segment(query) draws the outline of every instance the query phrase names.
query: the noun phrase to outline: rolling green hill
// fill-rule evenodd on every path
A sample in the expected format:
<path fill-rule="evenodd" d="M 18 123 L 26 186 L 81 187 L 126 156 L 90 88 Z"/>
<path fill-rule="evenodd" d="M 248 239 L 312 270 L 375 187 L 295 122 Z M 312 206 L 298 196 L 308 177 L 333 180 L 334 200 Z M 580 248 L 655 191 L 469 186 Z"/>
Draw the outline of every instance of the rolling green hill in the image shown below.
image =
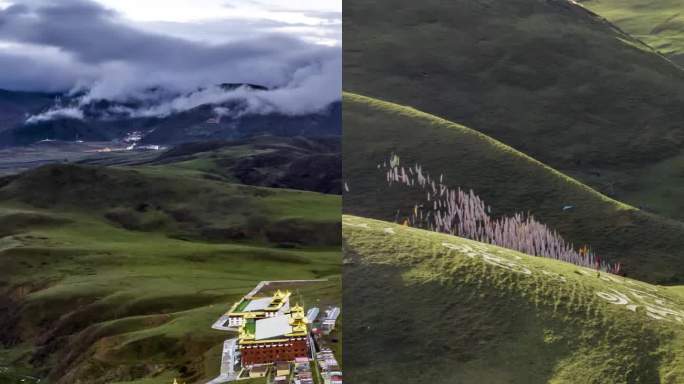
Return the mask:
<path fill-rule="evenodd" d="M 474 383 L 588 383 L 679 383 L 684 381 L 684 299 L 680 290 L 656 286 L 547 259 L 529 256 L 501 248 L 455 237 L 353 216 L 343 216 L 345 276 L 343 297 L 346 303 L 346 345 L 354 345 L 353 349 L 345 349 L 346 380 L 359 384 L 416 382 L 440 384 Z"/>
<path fill-rule="evenodd" d="M 377 168 L 395 152 L 405 166 L 420 164 L 435 177 L 443 173 L 449 185 L 467 190 L 472 189 L 491 207 L 493 216 L 508 215 L 518 212 L 528 212 L 575 244 L 577 248 L 585 244 L 592 246 L 600 255 L 614 261 L 622 262 L 628 276 L 652 282 L 669 283 L 684 283 L 684 267 L 681 262 L 684 246 L 684 224 L 636 209 L 612 199 L 516 150 L 471 129 L 419 111 L 415 109 L 362 96 L 347 93 L 344 97 L 345 133 L 343 139 L 343 172 L 349 191 L 344 194 L 344 209 L 346 213 L 390 221 L 403 220 L 416 204 L 424 200 L 423 192 L 397 186 L 387 187 L 384 171 Z M 572 204 L 573 209 L 565 211 L 561 208 Z"/>
<path fill-rule="evenodd" d="M 684 66 L 684 5 L 681 1 L 675 0 L 583 0 L 581 4 L 603 16 L 636 38 L 640 39 L 679 64 Z"/>
<path fill-rule="evenodd" d="M 207 178 L 258 186 L 306 190 L 324 193 L 341 193 L 341 172 L 340 141 L 339 137 L 325 137 L 317 138 L 261 136 L 247 139 L 225 141 L 221 140 L 181 144 L 161 153 L 155 151 L 135 152 L 130 151 L 101 153 L 81 161 L 81 163 L 94 165 L 143 166 L 153 169 L 159 165 L 167 172 L 174 171 L 184 175 L 201 175 Z"/>
<path fill-rule="evenodd" d="M 521 0 L 389 1 L 351 1 L 345 5 L 344 30 L 344 68 L 345 90 L 413 107 L 482 132 L 567 174 L 616 199 L 677 219 L 684 219 L 684 206 L 680 198 L 684 190 L 680 175 L 683 169 L 684 119 L 680 109 L 684 99 L 684 71 L 649 47 L 583 7 L 566 0 Z"/>
<path fill-rule="evenodd" d="M 339 294 L 340 197 L 318 193 L 248 186 L 207 179 L 201 172 L 181 174 L 171 166 L 113 168 L 77 165 L 51 165 L 1 180 L 0 187 L 0 267 L 4 272 L 0 278 L 0 346 L 0 366 L 9 365 L 55 384 L 79 383 L 108 383 L 166 384 L 178 377 L 189 383 L 202 382 L 218 375 L 222 341 L 229 335 L 210 329 L 212 323 L 238 298 L 262 280 L 332 277 L 329 289 Z"/>

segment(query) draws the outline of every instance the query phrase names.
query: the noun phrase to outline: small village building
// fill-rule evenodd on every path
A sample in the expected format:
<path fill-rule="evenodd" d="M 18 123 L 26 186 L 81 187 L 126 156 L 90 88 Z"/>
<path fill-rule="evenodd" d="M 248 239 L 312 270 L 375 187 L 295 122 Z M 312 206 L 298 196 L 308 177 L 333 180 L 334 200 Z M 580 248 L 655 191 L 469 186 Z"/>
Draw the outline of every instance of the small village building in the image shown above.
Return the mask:
<path fill-rule="evenodd" d="M 318 352 L 316 358 L 318 362 L 321 372 L 325 384 L 337 384 L 342 383 L 342 373 L 339 365 L 334 355 L 333 351 L 329 348 L 322 348 L 320 352 Z"/>
<path fill-rule="evenodd" d="M 249 377 L 252 378 L 259 378 L 264 377 L 268 374 L 269 366 L 267 365 L 258 365 L 251 368 L 249 372 Z"/>
<path fill-rule="evenodd" d="M 304 372 L 302 372 L 298 374 L 297 373 L 297 378 L 301 379 L 299 380 L 313 379 L 313 375 L 312 372 L 308 371 Z"/>
<path fill-rule="evenodd" d="M 302 370 L 306 369 L 306 370 L 310 369 L 310 365 L 309 360 L 307 357 L 297 357 L 294 362 L 295 364 L 295 370 Z"/>
<path fill-rule="evenodd" d="M 290 373 L 290 366 L 289 362 L 278 362 L 275 364 L 276 370 L 276 376 L 288 376 Z"/>
<path fill-rule="evenodd" d="M 321 328 L 323 332 L 327 334 L 333 331 L 337 322 L 334 320 L 324 320 L 321 324 Z"/>
<path fill-rule="evenodd" d="M 334 307 L 325 311 L 324 316 L 321 322 L 321 329 L 323 333 L 328 334 L 334 330 L 336 325 L 337 320 L 341 312 L 339 307 Z"/>
<path fill-rule="evenodd" d="M 314 384 L 310 363 L 308 358 L 297 358 L 295 361 L 295 369 L 294 384 Z"/>
<path fill-rule="evenodd" d="M 281 361 L 290 362 L 299 357 L 307 357 L 309 352 L 307 320 L 303 308 L 297 304 L 285 314 L 257 319 L 248 317 L 239 329 L 238 344 L 243 367 L 258 364 L 273 364 Z"/>
<path fill-rule="evenodd" d="M 277 290 L 272 297 L 245 297 L 235 303 L 227 313 L 228 319 L 228 326 L 233 327 L 239 327 L 246 323 L 248 319 L 260 319 L 274 317 L 283 315 L 289 311 L 289 300 L 291 293 L 286 291 Z"/>
<path fill-rule="evenodd" d="M 314 383 L 313 378 L 313 374 L 309 371 L 305 372 L 298 373 L 295 377 L 295 381 L 294 379 L 295 384 L 312 384 Z"/>
<path fill-rule="evenodd" d="M 315 307 L 311 308 L 307 311 L 307 318 L 310 324 L 313 324 L 316 320 L 318 317 L 320 311 L 319 308 Z"/>

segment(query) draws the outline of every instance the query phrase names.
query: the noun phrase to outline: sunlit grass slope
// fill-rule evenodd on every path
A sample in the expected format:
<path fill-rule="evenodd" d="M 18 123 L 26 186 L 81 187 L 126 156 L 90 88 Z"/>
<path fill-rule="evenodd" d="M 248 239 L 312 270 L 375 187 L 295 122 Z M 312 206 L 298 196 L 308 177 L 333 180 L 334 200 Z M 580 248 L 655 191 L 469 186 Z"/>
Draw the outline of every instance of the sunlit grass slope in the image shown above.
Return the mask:
<path fill-rule="evenodd" d="M 460 238 L 353 216 L 344 216 L 343 223 L 345 268 L 343 300 L 354 304 L 346 307 L 346 343 L 355 347 L 345 350 L 346 378 L 355 383 L 531 383 L 678 383 L 684 381 L 684 298 L 679 291 L 602 273 L 549 259 L 540 258 Z"/>
<path fill-rule="evenodd" d="M 611 21 L 630 34 L 640 39 L 680 64 L 684 65 L 684 3 L 678 0 L 585 0 L 580 3 Z"/>
<path fill-rule="evenodd" d="M 443 172 L 449 185 L 467 190 L 472 189 L 492 207 L 494 216 L 519 212 L 529 212 L 542 222 L 557 230 L 577 247 L 589 243 L 601 256 L 623 263 L 628 275 L 653 282 L 684 282 L 684 265 L 680 262 L 684 252 L 684 227 L 681 223 L 644 212 L 604 196 L 581 183 L 504 144 L 466 127 L 419 111 L 415 109 L 362 96 L 346 93 L 344 97 L 345 133 L 343 139 L 343 160 L 344 174 L 349 190 L 344 197 L 344 210 L 349 213 L 391 221 L 404 219 L 416 203 L 424 202 L 423 193 L 398 186 L 388 187 L 384 172 L 376 167 L 388 158 L 391 153 L 396 153 L 404 165 L 420 164 L 436 178 Z M 573 209 L 565 211 L 561 208 L 572 204 Z"/>
<path fill-rule="evenodd" d="M 175 376 L 189 383 L 202 382 L 218 375 L 221 344 L 230 334 L 211 330 L 211 324 L 237 299 L 261 280 L 333 277 L 329 289 L 339 293 L 339 231 L 340 197 L 315 193 L 244 186 L 163 172 L 162 168 L 150 171 L 77 166 L 49 166 L 5 180 L 0 187 L 0 303 L 0 340 L 6 349 L 0 364 L 26 365 L 50 383 L 170 383 Z"/>

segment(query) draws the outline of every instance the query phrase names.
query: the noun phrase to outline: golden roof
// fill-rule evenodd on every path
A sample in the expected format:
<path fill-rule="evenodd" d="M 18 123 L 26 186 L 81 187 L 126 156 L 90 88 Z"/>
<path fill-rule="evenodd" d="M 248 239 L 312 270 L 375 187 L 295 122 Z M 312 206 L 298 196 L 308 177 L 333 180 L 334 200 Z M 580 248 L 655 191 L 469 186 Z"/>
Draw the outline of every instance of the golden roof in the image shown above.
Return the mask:
<path fill-rule="evenodd" d="M 290 312 L 293 313 L 304 313 L 304 308 L 298 303 L 296 303 L 292 308 L 291 306 Z"/>
<path fill-rule="evenodd" d="M 250 302 L 254 300 L 268 300 L 268 297 L 261 297 L 257 298 L 253 297 L 245 297 L 233 304 L 231 308 L 227 313 L 228 316 L 233 317 L 256 318 L 266 316 L 267 313 L 275 312 L 281 309 L 287 302 L 291 295 L 291 291 L 282 291 L 279 289 L 274 292 L 267 305 L 247 311 L 246 308 L 239 311 L 236 309 L 243 300 L 250 300 Z"/>
<path fill-rule="evenodd" d="M 268 309 L 272 310 L 276 310 L 281 308 L 285 303 L 292 293 L 288 291 L 281 291 L 279 288 L 273 295 L 271 302 L 268 306 Z"/>
<path fill-rule="evenodd" d="M 290 311 L 290 317 L 289 324 L 292 328 L 292 332 L 287 335 L 298 335 L 307 333 L 307 326 L 308 320 L 304 312 L 304 308 L 299 304 L 295 304 Z"/>
<path fill-rule="evenodd" d="M 273 298 L 274 300 L 279 299 L 277 300 L 281 300 L 286 297 L 290 295 L 290 292 L 284 292 L 279 289 L 274 293 Z"/>

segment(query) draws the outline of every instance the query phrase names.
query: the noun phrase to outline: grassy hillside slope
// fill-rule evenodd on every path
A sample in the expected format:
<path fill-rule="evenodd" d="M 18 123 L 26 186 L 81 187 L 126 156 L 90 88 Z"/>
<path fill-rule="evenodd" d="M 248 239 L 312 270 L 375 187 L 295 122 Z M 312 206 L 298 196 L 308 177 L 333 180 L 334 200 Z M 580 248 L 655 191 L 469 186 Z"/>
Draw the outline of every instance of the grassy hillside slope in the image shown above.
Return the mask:
<path fill-rule="evenodd" d="M 217 376 L 222 341 L 229 335 L 209 329 L 212 323 L 236 299 L 262 280 L 315 278 L 340 275 L 339 225 L 340 197 L 307 192 L 237 185 L 188 175 L 183 177 L 162 167 L 141 170 L 59 165 L 45 167 L 3 180 L 0 189 L 0 283 L 0 341 L 6 350 L 0 354 L 0 364 L 26 365 L 34 376 L 48 377 L 48 383 L 169 383 L 177 376 L 192 384 Z M 339 292 L 339 280 L 332 279 L 330 288 Z"/>
<path fill-rule="evenodd" d="M 7 185 L 0 184 L 0 200 L 10 204 L 27 205 L 53 211 L 63 209 L 97 213 L 112 223 L 130 230 L 158 231 L 175 238 L 214 241 L 244 240 L 310 244 L 334 244 L 337 240 L 339 198 L 328 195 L 289 190 L 277 190 L 208 180 L 200 174 L 182 177 L 173 169 L 158 167 L 152 169 L 142 168 L 137 170 L 71 165 L 52 165 L 30 171 L 19 176 L 2 179 Z M 288 229 L 292 237 L 282 236 Z"/>
<path fill-rule="evenodd" d="M 559 232 L 578 247 L 585 244 L 591 245 L 599 254 L 612 260 L 622 262 L 629 276 L 653 282 L 684 283 L 684 267 L 681 262 L 684 248 L 684 224 L 647 213 L 606 197 L 573 179 L 499 142 L 468 128 L 407 107 L 357 95 L 345 94 L 344 101 L 345 134 L 343 138 L 343 174 L 350 191 L 344 194 L 344 209 L 347 213 L 391 221 L 404 219 L 416 203 L 424 201 L 423 193 L 399 186 L 387 187 L 384 170 L 377 169 L 377 165 L 388 159 L 391 153 L 396 153 L 404 165 L 420 164 L 436 178 L 443 172 L 449 185 L 467 190 L 472 188 L 492 209 L 492 214 L 496 216 L 518 212 L 529 212 L 542 222 Z M 574 210 L 562 211 L 564 205 L 574 205 Z"/>
<path fill-rule="evenodd" d="M 585 0 L 580 3 L 611 21 L 633 36 L 642 40 L 679 64 L 684 66 L 684 4 L 678 0 Z"/>
<path fill-rule="evenodd" d="M 684 207 L 678 197 L 684 192 L 684 185 L 678 181 L 684 165 L 679 157 L 684 143 L 684 116 L 680 107 L 684 101 L 684 71 L 643 44 L 582 7 L 566 0 L 523 0 L 389 1 L 353 1 L 345 5 L 344 31 L 344 74 L 346 90 L 410 106 L 478 130 L 584 182 L 604 193 L 675 218 L 684 218 Z M 661 170 L 656 179 L 647 177 L 652 168 L 668 160 L 670 172 Z"/>
<path fill-rule="evenodd" d="M 605 274 L 548 259 L 538 258 L 464 239 L 352 216 L 344 216 L 343 221 L 345 269 L 343 297 L 347 303 L 346 312 L 347 345 L 354 345 L 353 350 L 345 349 L 346 379 L 355 383 L 502 383 L 678 383 L 684 381 L 684 298 L 679 291 Z"/>
<path fill-rule="evenodd" d="M 253 138 L 227 141 L 222 140 L 181 144 L 161 153 L 155 151 L 147 152 L 115 152 L 99 154 L 82 161 L 83 164 L 106 165 L 128 165 L 152 167 L 162 166 L 167 172 L 172 170 L 181 174 L 202 175 L 207 178 L 258 186 L 297 189 L 315 191 L 323 193 L 341 193 L 341 172 L 340 141 L 339 137 L 318 138 L 261 136 Z"/>

